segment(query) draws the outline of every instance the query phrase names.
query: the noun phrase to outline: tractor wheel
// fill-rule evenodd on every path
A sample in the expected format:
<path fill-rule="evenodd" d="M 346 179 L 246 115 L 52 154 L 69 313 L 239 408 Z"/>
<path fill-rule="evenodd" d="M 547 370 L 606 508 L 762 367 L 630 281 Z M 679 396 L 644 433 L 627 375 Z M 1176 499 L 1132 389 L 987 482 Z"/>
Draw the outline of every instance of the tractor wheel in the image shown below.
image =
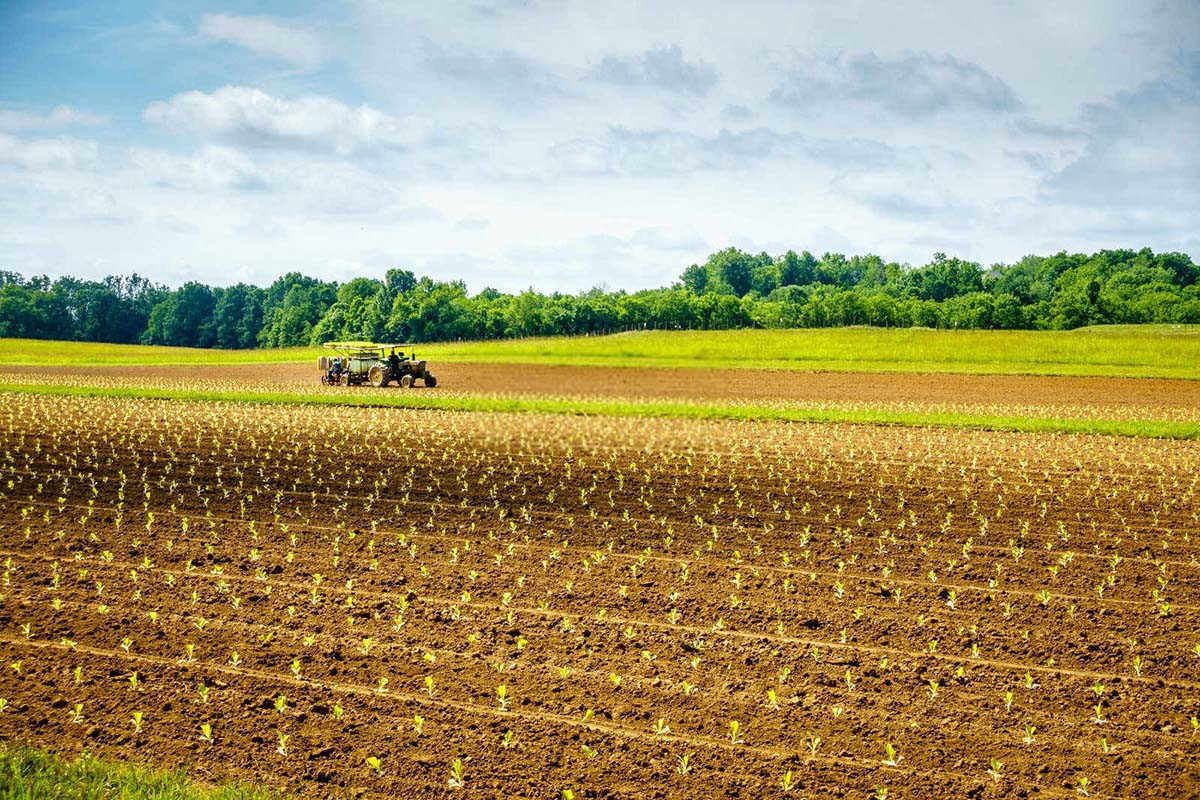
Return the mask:
<path fill-rule="evenodd" d="M 436 377 L 431 374 L 427 373 L 424 380 L 424 384 L 427 388 L 431 388 L 436 387 L 437 383 Z"/>
<path fill-rule="evenodd" d="M 410 375 L 405 375 L 400 378 L 399 383 L 400 387 L 405 389 L 410 388 L 413 384 L 413 377 Z"/>
<path fill-rule="evenodd" d="M 350 377 L 349 373 L 343 373 L 339 380 L 340 385 L 345 386 L 350 386 Z"/>
<path fill-rule="evenodd" d="M 371 385 L 378 388 L 384 385 L 384 370 L 378 365 L 373 365 L 368 372 L 368 377 Z"/>

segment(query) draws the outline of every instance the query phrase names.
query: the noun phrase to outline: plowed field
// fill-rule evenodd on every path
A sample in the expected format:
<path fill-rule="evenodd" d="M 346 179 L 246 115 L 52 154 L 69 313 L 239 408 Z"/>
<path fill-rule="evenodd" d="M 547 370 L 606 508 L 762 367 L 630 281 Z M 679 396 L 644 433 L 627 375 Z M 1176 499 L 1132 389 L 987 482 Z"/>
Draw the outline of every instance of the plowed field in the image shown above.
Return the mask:
<path fill-rule="evenodd" d="M 611 368 L 525 364 L 448 363 L 433 365 L 439 381 L 437 390 L 359 387 L 322 387 L 311 364 L 248 364 L 216 366 L 0 367 L 0 383 L 143 388 L 208 389 L 223 391 L 284 391 L 328 397 L 342 395 L 350 399 L 488 396 L 641 402 L 670 401 L 704 404 L 935 413 L 956 413 L 1089 420 L 1200 422 L 1200 381 L 1166 379 L 999 375 L 805 372 L 749 369 L 715 370 L 672 368 Z"/>
<path fill-rule="evenodd" d="M 0 622 L 0 737 L 66 753 L 88 751 L 188 768 L 205 779 L 254 779 L 308 797 L 626 797 L 1192 797 L 1200 795 L 1200 442 L 913 428 L 248 405 L 8 394 L 0 414 L 0 556 L 4 565 Z"/>

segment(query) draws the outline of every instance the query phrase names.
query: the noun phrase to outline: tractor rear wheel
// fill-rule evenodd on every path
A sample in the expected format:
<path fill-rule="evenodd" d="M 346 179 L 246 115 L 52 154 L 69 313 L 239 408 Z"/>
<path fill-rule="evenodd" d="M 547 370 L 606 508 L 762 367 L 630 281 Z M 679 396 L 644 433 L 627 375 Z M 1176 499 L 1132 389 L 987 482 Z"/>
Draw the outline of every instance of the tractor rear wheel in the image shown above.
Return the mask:
<path fill-rule="evenodd" d="M 405 375 L 401 377 L 399 384 L 401 388 L 410 388 L 413 384 L 413 377 L 410 375 Z"/>
<path fill-rule="evenodd" d="M 437 385 L 437 381 L 436 377 L 431 374 L 427 373 L 424 380 L 424 385 L 429 388 L 433 388 Z"/>
<path fill-rule="evenodd" d="M 384 385 L 384 370 L 378 365 L 373 365 L 368 372 L 368 377 L 371 385 L 378 388 Z"/>

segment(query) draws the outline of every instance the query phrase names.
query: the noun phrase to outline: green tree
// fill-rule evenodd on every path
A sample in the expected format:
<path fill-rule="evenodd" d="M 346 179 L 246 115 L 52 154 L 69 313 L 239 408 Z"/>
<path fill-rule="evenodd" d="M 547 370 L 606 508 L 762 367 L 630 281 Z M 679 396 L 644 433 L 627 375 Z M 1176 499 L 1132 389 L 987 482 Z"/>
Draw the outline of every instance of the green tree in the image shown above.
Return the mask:
<path fill-rule="evenodd" d="M 259 332 L 262 326 L 263 306 L 263 291 L 255 286 L 240 283 L 234 286 L 219 291 L 213 311 L 213 321 L 215 332 L 215 345 L 220 348 L 237 349 L 253 348 L 256 344 Z"/>
<path fill-rule="evenodd" d="M 692 264 L 684 270 L 681 276 L 681 283 L 686 289 L 694 294 L 699 295 L 704 293 L 708 287 L 709 283 L 709 273 L 706 268 L 696 264 Z"/>
<path fill-rule="evenodd" d="M 213 347 L 216 341 L 213 317 L 216 301 L 213 290 L 208 286 L 195 282 L 188 282 L 154 307 L 148 320 L 145 337 L 146 343 L 193 347 Z"/>

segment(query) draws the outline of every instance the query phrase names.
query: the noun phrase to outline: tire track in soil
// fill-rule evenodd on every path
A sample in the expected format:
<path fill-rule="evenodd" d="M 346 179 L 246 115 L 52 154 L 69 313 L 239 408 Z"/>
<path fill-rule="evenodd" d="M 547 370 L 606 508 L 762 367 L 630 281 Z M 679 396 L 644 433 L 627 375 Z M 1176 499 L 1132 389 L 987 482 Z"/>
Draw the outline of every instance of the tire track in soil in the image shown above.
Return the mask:
<path fill-rule="evenodd" d="M 1162 738 L 1182 738 L 1183 734 L 1174 734 L 1107 721 L 1105 730 L 1120 731 L 1128 736 L 1159 740 L 1147 744 L 1131 743 L 1129 739 L 1122 739 L 1122 749 L 1144 749 L 1167 755 Z M 379 642 L 372 646 L 371 651 L 390 650 L 403 650 L 418 656 L 431 652 L 438 657 L 448 657 L 490 665 L 486 663 L 487 654 L 417 646 L 400 642 Z M 279 626 L 259 623 L 248 623 L 230 620 L 214 619 L 208 627 L 213 630 L 234 629 L 279 632 Z M 965 701 L 979 701 L 972 706 L 982 711 L 996 704 L 996 697 L 972 692 L 964 692 L 960 686 L 954 689 L 954 698 L 958 707 Z M 1038 729 L 1045 731 L 1051 720 L 1061 722 L 1052 712 L 1026 708 L 1022 719 L 1025 723 L 1036 721 Z M 571 670 L 571 676 L 590 676 L 603 686 L 603 680 L 608 678 L 611 671 L 604 669 L 581 669 L 577 667 Z M 334 642 L 354 651 L 361 643 L 351 639 L 322 633 L 317 635 L 317 641 Z M 553 662 L 522 660 L 522 668 L 539 667 L 552 676 L 554 670 Z M 655 688 L 666 683 L 639 676 L 623 676 L 623 682 L 634 681 Z M 185 629 L 195 619 L 182 614 L 159 612 L 159 618 L 169 618 L 184 624 Z M 1074 740 L 1067 745 L 1076 751 L 1089 747 L 1078 740 Z M 78 601 L 67 600 L 62 603 L 86 610 L 88 604 Z M 1178 758 L 1191 758 L 1191 753 L 1184 750 L 1176 750 L 1171 754 Z M 25 596 L 18 598 L 25 606 L 33 606 L 37 599 Z M 753 707 L 740 702 L 737 707 L 744 712 L 751 712 Z M 172 660 L 170 657 L 141 653 L 145 657 Z M 328 681 L 307 679 L 310 684 L 322 685 Z M 675 689 L 661 689 L 664 695 L 676 694 Z M 247 674 L 253 674 L 253 668 L 240 668 Z M 73 651 L 81 646 L 76 643 L 67 647 Z M 288 631 L 296 641 L 300 636 Z M 701 740 L 706 737 L 689 737 Z"/>
<path fill-rule="evenodd" d="M 69 648 L 59 643 L 0 636 L 0 644 L 19 649 L 43 649 L 77 652 L 117 660 L 240 677 L 252 677 L 269 683 L 302 687 L 313 687 L 337 693 L 383 698 L 425 707 L 442 708 L 479 716 L 506 718 L 522 718 L 567 727 L 575 727 L 657 744 L 680 743 L 710 750 L 723 750 L 735 753 L 750 753 L 774 760 L 796 759 L 799 755 L 791 749 L 773 748 L 702 737 L 671 733 L 661 734 L 583 720 L 547 712 L 518 709 L 503 710 L 495 707 L 389 690 L 381 694 L 375 687 L 331 681 L 322 681 L 300 678 L 287 674 L 197 660 L 193 662 L 82 645 Z M 947 776 L 957 778 L 968 784 L 978 781 L 978 775 L 958 772 L 942 768 L 931 770 L 889 765 L 870 759 L 811 755 L 800 757 L 807 762 L 874 773 L 882 771 L 895 775 L 921 776 L 934 781 L 942 781 Z M 1060 792 L 1060 797 L 1078 797 L 1076 793 Z"/>
<path fill-rule="evenodd" d="M 1017 662 L 999 659 L 974 658 L 943 653 L 885 647 L 723 628 L 717 629 L 606 614 L 601 620 L 583 613 L 524 606 L 503 606 L 451 597 L 416 594 L 416 601 L 429 606 L 456 606 L 522 614 L 575 621 L 585 621 L 621 627 L 629 625 L 663 631 L 674 631 L 703 636 L 715 636 L 764 641 L 834 650 L 913 658 L 926 658 L 960 665 L 981 666 L 1013 672 L 1060 675 L 1097 680 L 1122 680 L 1132 682 L 1159 683 L 1183 689 L 1200 690 L 1200 682 L 1171 677 L 1129 675 L 1115 672 L 1065 668 L 1031 662 Z M 118 561 L 111 562 L 123 568 L 157 572 L 183 577 L 215 581 L 234 580 L 250 584 L 258 582 L 256 578 L 222 573 L 216 574 L 159 567 L 145 568 L 140 562 Z M 374 590 L 346 590 L 331 586 L 324 590 L 331 594 L 336 591 L 355 595 L 395 601 L 408 597 L 409 593 Z M 311 583 L 275 579 L 271 582 L 305 593 L 312 589 Z M 31 555 L 0 549 L 0 555 Z M 52 556 L 33 555 L 44 561 L 60 560 Z"/>

